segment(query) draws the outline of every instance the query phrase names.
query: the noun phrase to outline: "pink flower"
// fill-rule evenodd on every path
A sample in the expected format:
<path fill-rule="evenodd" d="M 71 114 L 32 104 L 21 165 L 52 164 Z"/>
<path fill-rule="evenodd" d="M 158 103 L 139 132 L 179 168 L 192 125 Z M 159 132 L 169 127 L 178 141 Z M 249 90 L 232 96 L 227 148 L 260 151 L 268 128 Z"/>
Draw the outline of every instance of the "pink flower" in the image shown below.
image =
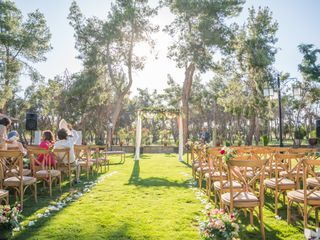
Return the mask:
<path fill-rule="evenodd" d="M 213 211 L 212 209 L 212 214 L 216 215 L 217 213 L 218 215 L 219 211 L 218 209 L 214 209 Z"/>
<path fill-rule="evenodd" d="M 225 150 L 223 149 L 221 149 L 220 152 L 220 154 L 225 154 Z"/>
<path fill-rule="evenodd" d="M 222 214 L 226 213 L 225 212 L 224 209 L 220 209 L 219 213 Z"/>

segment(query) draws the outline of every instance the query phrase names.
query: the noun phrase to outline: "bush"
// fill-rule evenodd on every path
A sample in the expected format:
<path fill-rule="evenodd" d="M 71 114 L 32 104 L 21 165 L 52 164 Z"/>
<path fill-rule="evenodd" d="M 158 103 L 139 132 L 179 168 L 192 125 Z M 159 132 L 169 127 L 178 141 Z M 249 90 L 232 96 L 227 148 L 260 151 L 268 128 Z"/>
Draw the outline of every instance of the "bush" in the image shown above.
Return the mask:
<path fill-rule="evenodd" d="M 309 138 L 317 138 L 316 131 L 317 130 L 314 130 L 309 133 Z"/>
<path fill-rule="evenodd" d="M 260 138 L 263 144 L 263 146 L 267 146 L 269 142 L 269 140 L 267 135 L 262 135 L 261 138 Z"/>
<path fill-rule="evenodd" d="M 300 127 L 301 128 L 296 129 L 294 133 L 294 138 L 296 139 L 300 139 L 302 140 L 306 135 L 306 130 L 304 128 Z"/>

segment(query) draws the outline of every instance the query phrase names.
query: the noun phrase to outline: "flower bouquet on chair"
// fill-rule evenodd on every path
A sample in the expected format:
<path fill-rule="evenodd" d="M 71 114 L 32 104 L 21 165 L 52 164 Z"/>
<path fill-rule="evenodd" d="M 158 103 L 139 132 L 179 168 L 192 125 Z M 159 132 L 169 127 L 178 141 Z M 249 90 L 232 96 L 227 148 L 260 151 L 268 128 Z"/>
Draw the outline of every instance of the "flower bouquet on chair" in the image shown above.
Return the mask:
<path fill-rule="evenodd" d="M 15 206 L 11 207 L 8 205 L 0 205 L 0 240 L 5 239 L 9 239 L 12 235 L 12 230 L 16 228 L 20 228 L 20 221 L 18 221 L 22 218 L 21 211 L 22 210 L 20 204 L 16 204 Z"/>
<path fill-rule="evenodd" d="M 224 161 L 227 162 L 234 157 L 236 153 L 235 150 L 228 147 L 224 147 L 220 150 L 220 154 L 221 154 Z"/>
<path fill-rule="evenodd" d="M 209 240 L 234 240 L 239 239 L 239 225 L 237 222 L 236 218 L 236 214 L 230 214 L 226 213 L 223 209 L 214 209 L 207 212 L 207 215 L 204 220 L 200 222 L 200 232 L 202 239 Z"/>

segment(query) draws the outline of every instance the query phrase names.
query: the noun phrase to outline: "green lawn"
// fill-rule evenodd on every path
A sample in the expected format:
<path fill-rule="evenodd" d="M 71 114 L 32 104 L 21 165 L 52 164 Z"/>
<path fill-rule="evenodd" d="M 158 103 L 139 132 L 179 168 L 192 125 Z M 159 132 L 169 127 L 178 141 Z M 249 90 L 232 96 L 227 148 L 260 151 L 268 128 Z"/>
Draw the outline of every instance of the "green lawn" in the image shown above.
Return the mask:
<path fill-rule="evenodd" d="M 124 239 L 199 239 L 197 218 L 204 206 L 196 197 L 196 192 L 190 188 L 188 180 L 191 174 L 191 168 L 183 163 L 178 162 L 176 155 L 156 154 L 145 154 L 140 161 L 132 161 L 132 157 L 127 157 L 126 163 L 122 165 L 111 165 L 109 171 L 104 175 L 107 176 L 87 193 L 58 212 L 54 213 L 48 217 L 39 219 L 34 226 L 28 227 L 18 234 L 14 239 L 113 239 L 117 240 Z M 273 212 L 273 197 L 268 193 L 266 197 L 266 204 L 264 214 L 267 239 L 293 239 L 298 240 L 303 238 L 302 220 L 295 215 L 293 221 L 295 226 L 288 226 L 285 220 L 275 220 Z M 44 190 L 39 193 L 39 203 L 35 205 L 31 199 L 26 200 L 24 213 L 25 219 L 23 223 L 27 224 L 30 220 L 37 219 L 36 215 L 45 211 L 47 206 L 60 196 L 59 191 L 55 190 L 55 196 L 50 199 Z M 256 228 L 246 227 L 242 230 L 241 239 L 261 239 L 257 221 Z M 286 206 L 280 210 L 281 218 L 286 219 Z M 248 225 L 248 220 L 241 214 L 241 220 L 244 225 Z M 69 188 L 65 185 L 63 197 L 67 194 Z M 40 190 L 43 187 L 39 185 Z M 79 188 L 83 187 L 83 183 Z"/>

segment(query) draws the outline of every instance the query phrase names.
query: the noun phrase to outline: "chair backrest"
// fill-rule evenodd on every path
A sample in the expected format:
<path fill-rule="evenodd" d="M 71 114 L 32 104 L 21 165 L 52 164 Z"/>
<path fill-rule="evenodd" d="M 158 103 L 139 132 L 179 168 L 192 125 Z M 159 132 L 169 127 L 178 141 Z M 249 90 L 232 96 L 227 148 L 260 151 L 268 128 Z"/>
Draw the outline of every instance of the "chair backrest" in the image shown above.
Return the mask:
<path fill-rule="evenodd" d="M 89 146 L 87 145 L 75 145 L 74 147 L 75 155 L 76 159 L 80 160 L 85 159 L 89 159 L 90 154 L 89 150 Z"/>
<path fill-rule="evenodd" d="M 33 174 L 40 169 L 45 170 L 52 170 L 50 169 L 54 166 L 51 166 L 50 153 L 50 151 L 39 147 L 38 148 L 34 147 L 32 148 L 28 148 L 28 155 L 30 159 L 31 167 Z M 39 158 L 42 157 L 42 161 L 39 161 Z"/>
<path fill-rule="evenodd" d="M 236 197 L 241 193 L 246 192 L 250 192 L 254 194 L 259 200 L 262 205 L 264 204 L 264 186 L 263 182 L 265 177 L 265 167 L 268 161 L 269 160 L 258 160 L 254 159 L 252 160 L 242 159 L 244 160 L 239 159 L 235 160 L 236 159 L 232 159 L 227 162 L 228 168 L 228 175 L 230 186 L 230 208 L 233 209 L 233 204 L 235 196 Z M 244 188 L 242 190 L 238 190 L 234 194 L 233 185 L 233 180 L 240 182 Z M 245 172 L 241 171 L 241 169 L 245 169 L 248 168 L 252 169 L 255 174 L 252 178 L 248 178 Z M 257 180 L 261 182 L 259 190 L 256 190 L 255 185 Z"/>
<path fill-rule="evenodd" d="M 192 148 L 192 153 L 193 161 L 197 161 L 201 162 L 203 157 L 203 148 L 204 148 L 202 144 L 194 144 Z"/>
<path fill-rule="evenodd" d="M 320 167 L 320 161 L 312 159 L 304 158 L 303 161 L 303 184 L 304 198 L 304 202 L 305 206 L 307 205 L 307 201 L 308 197 L 309 196 L 315 191 L 319 191 L 320 189 L 320 177 L 318 177 L 319 175 L 313 170 Z M 314 184 L 313 188 L 308 191 L 307 177 L 311 176 L 315 178 L 318 181 L 319 185 Z"/>
<path fill-rule="evenodd" d="M 22 184 L 23 172 L 23 155 L 20 151 L 6 150 L 0 150 L 0 163 L 2 170 L 1 178 L 4 179 L 8 177 L 17 177 Z"/>
<path fill-rule="evenodd" d="M 70 148 L 65 148 L 61 149 L 54 149 L 52 153 L 53 154 L 55 159 L 57 162 L 57 166 L 61 166 L 70 165 Z"/>
<path fill-rule="evenodd" d="M 304 154 L 292 154 L 287 153 L 283 154 L 275 154 L 275 159 L 276 165 L 275 174 L 277 178 L 278 172 L 278 167 L 284 168 L 282 169 L 285 171 L 287 171 L 289 178 L 296 178 L 296 181 L 298 181 L 299 177 L 299 172 L 302 171 L 303 166 L 302 165 L 302 161 L 305 156 Z M 295 170 L 297 174 L 296 174 L 292 176 L 291 175 Z"/>
<path fill-rule="evenodd" d="M 195 161 L 198 161 L 200 165 L 200 167 L 205 163 L 207 162 L 207 149 L 206 145 L 200 144 L 196 144 L 198 145 L 195 145 L 193 149 L 194 151 L 194 157 Z"/>
<path fill-rule="evenodd" d="M 220 152 L 221 149 L 219 148 L 210 148 L 209 150 L 208 148 L 207 155 L 209 169 L 211 169 L 213 171 L 218 171 L 219 166 L 219 162 L 218 160 L 221 155 Z"/>

